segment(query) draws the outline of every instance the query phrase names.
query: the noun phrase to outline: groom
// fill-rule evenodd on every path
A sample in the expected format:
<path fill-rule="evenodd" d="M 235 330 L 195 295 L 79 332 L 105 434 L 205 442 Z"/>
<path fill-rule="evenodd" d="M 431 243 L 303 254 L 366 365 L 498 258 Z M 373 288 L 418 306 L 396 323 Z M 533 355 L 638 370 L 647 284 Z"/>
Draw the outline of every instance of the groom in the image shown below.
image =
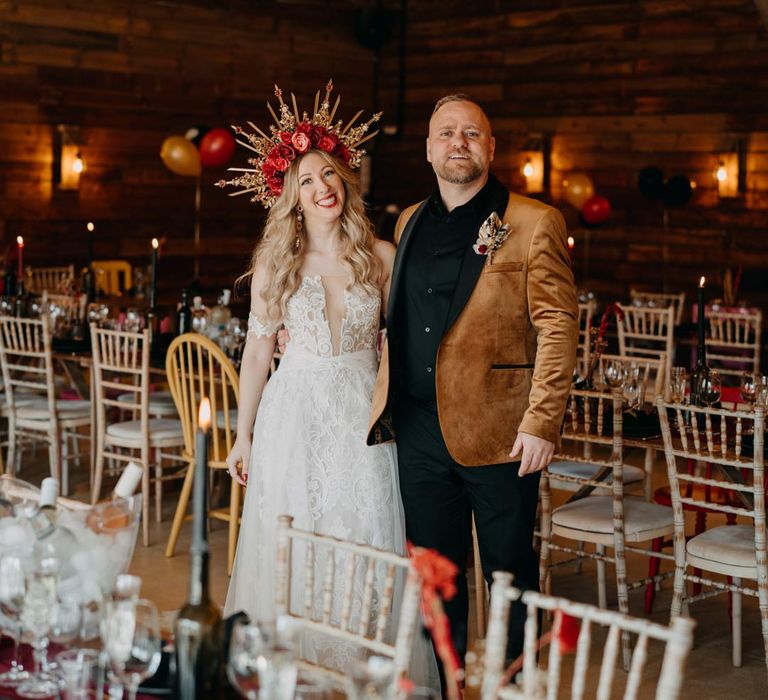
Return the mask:
<path fill-rule="evenodd" d="M 540 472 L 550 462 L 558 439 L 575 361 L 578 335 L 577 304 L 562 215 L 548 205 L 509 192 L 489 171 L 496 147 L 489 120 L 481 107 L 467 95 L 451 95 L 438 100 L 430 120 L 425 152 L 437 178 L 437 188 L 429 198 L 403 211 L 394 233 L 397 245 L 388 310 L 388 335 L 374 393 L 369 444 L 396 436 L 400 479 L 408 539 L 415 545 L 434 548 L 454 561 L 464 573 L 471 537 L 471 519 L 474 512 L 484 576 L 490 582 L 494 570 L 512 571 L 518 587 L 538 590 L 538 561 L 532 545 Z M 458 595 L 446 605 L 456 648 L 462 660 L 467 646 L 468 595 L 465 575 L 458 575 Z M 507 658 L 514 658 L 522 652 L 524 609 L 518 604 L 512 611 Z"/>

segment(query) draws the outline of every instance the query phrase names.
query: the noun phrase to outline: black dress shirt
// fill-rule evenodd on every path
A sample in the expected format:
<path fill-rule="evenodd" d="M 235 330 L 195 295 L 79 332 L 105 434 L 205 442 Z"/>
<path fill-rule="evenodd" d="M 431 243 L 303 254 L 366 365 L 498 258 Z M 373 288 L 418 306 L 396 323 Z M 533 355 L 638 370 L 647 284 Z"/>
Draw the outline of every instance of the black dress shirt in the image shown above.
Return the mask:
<path fill-rule="evenodd" d="M 435 371 L 438 348 L 443 337 L 457 282 L 465 255 L 476 241 L 481 224 L 494 210 L 502 217 L 508 201 L 508 192 L 494 176 L 490 175 L 487 184 L 469 201 L 448 213 L 437 190 L 431 195 L 423 215 L 413 231 L 403 264 L 402 285 L 399 295 L 399 315 L 397 351 L 398 365 L 402 370 L 400 388 L 407 396 L 433 404 L 436 398 Z"/>

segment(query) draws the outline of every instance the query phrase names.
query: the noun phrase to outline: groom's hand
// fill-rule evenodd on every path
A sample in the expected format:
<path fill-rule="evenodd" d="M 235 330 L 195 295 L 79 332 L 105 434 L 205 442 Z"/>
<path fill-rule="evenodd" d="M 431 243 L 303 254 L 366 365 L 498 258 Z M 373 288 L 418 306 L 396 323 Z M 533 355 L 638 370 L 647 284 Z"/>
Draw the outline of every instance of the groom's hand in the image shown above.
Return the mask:
<path fill-rule="evenodd" d="M 277 334 L 277 339 L 278 351 L 283 355 L 290 340 L 290 335 L 287 329 L 281 328 Z"/>
<path fill-rule="evenodd" d="M 519 476 L 535 473 L 548 466 L 552 459 L 555 449 L 555 443 L 536 436 L 519 431 L 510 455 L 512 461 L 520 460 Z"/>

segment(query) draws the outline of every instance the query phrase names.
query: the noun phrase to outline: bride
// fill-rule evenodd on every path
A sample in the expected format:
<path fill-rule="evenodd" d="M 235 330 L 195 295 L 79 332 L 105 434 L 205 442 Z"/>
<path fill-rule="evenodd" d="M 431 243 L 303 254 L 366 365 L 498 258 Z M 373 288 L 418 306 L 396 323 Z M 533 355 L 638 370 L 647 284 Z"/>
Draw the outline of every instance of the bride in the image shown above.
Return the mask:
<path fill-rule="evenodd" d="M 254 620 L 274 618 L 274 580 L 277 516 L 291 514 L 296 527 L 403 553 L 404 531 L 393 445 L 366 446 L 366 433 L 377 366 L 376 346 L 381 310 L 385 310 L 395 247 L 375 238 L 350 166 L 358 163 L 362 152 L 355 149 L 371 122 L 341 134 L 327 117 L 327 98 L 311 121 L 298 122 L 284 106 L 280 93 L 281 116 L 274 142 L 253 135 L 246 137 L 263 158 L 250 161 L 261 168 L 226 183 L 244 186 L 269 208 L 263 236 L 255 251 L 251 267 L 251 309 L 248 334 L 241 365 L 237 437 L 226 462 L 231 476 L 247 487 L 236 559 L 225 606 L 225 616 L 244 609 Z M 334 667 L 345 669 L 355 653 L 346 643 L 310 636 L 303 655 Z M 276 373 L 267 381 L 277 331 L 284 325 L 291 339 Z M 293 580 L 294 605 L 301 602 L 303 585 Z M 362 597 L 364 571 L 360 570 L 358 587 Z M 279 139 L 287 148 L 272 145 Z"/>

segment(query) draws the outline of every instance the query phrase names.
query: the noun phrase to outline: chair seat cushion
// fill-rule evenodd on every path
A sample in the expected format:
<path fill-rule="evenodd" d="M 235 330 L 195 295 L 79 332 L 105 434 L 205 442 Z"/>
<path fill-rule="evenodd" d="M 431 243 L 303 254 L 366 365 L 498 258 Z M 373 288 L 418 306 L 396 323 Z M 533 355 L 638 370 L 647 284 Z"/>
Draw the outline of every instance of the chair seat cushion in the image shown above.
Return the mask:
<path fill-rule="evenodd" d="M 163 440 L 177 438 L 183 438 L 183 431 L 181 422 L 177 420 L 161 419 L 149 419 L 149 431 L 150 439 Z M 141 437 L 141 420 L 134 420 L 115 423 L 107 426 L 106 433 L 110 436 L 120 439 L 131 440 L 139 440 Z"/>
<path fill-rule="evenodd" d="M 37 420 L 47 420 L 49 416 L 48 400 L 40 398 L 41 399 L 25 399 L 18 403 L 16 411 L 17 416 L 22 419 Z M 90 415 L 90 402 L 85 400 L 56 400 L 56 409 L 59 415 L 63 419 L 67 419 Z"/>
<path fill-rule="evenodd" d="M 755 540 L 755 527 L 742 523 L 741 525 L 725 525 L 712 528 L 690 539 L 686 545 L 688 566 L 732 576 L 756 579 L 757 575 Z"/>
<path fill-rule="evenodd" d="M 170 391 L 159 391 L 149 393 L 149 409 L 150 413 L 175 414 L 176 408 Z M 125 392 L 117 396 L 117 401 L 121 403 L 131 404 L 137 402 L 137 394 L 130 392 Z"/>
<path fill-rule="evenodd" d="M 565 536 L 578 535 L 579 540 L 606 542 L 612 541 L 614 529 L 613 516 L 613 496 L 595 496 L 568 503 L 554 510 L 552 517 L 553 528 Z M 671 508 L 633 498 L 624 498 L 624 522 L 625 540 L 629 542 L 642 542 L 671 533 L 673 529 L 673 513 Z"/>
<path fill-rule="evenodd" d="M 558 475 L 562 475 L 588 479 L 593 478 L 600 469 L 602 465 L 591 464 L 565 460 L 559 460 L 551 463 L 547 469 L 552 480 L 556 481 L 558 490 L 576 491 L 582 486 L 572 482 L 564 482 L 557 479 Z M 623 483 L 627 485 L 644 481 L 645 473 L 643 469 L 629 465 L 623 465 Z M 609 474 L 604 482 L 607 486 L 612 484 L 614 474 Z M 601 490 L 596 493 L 606 494 Z"/>

